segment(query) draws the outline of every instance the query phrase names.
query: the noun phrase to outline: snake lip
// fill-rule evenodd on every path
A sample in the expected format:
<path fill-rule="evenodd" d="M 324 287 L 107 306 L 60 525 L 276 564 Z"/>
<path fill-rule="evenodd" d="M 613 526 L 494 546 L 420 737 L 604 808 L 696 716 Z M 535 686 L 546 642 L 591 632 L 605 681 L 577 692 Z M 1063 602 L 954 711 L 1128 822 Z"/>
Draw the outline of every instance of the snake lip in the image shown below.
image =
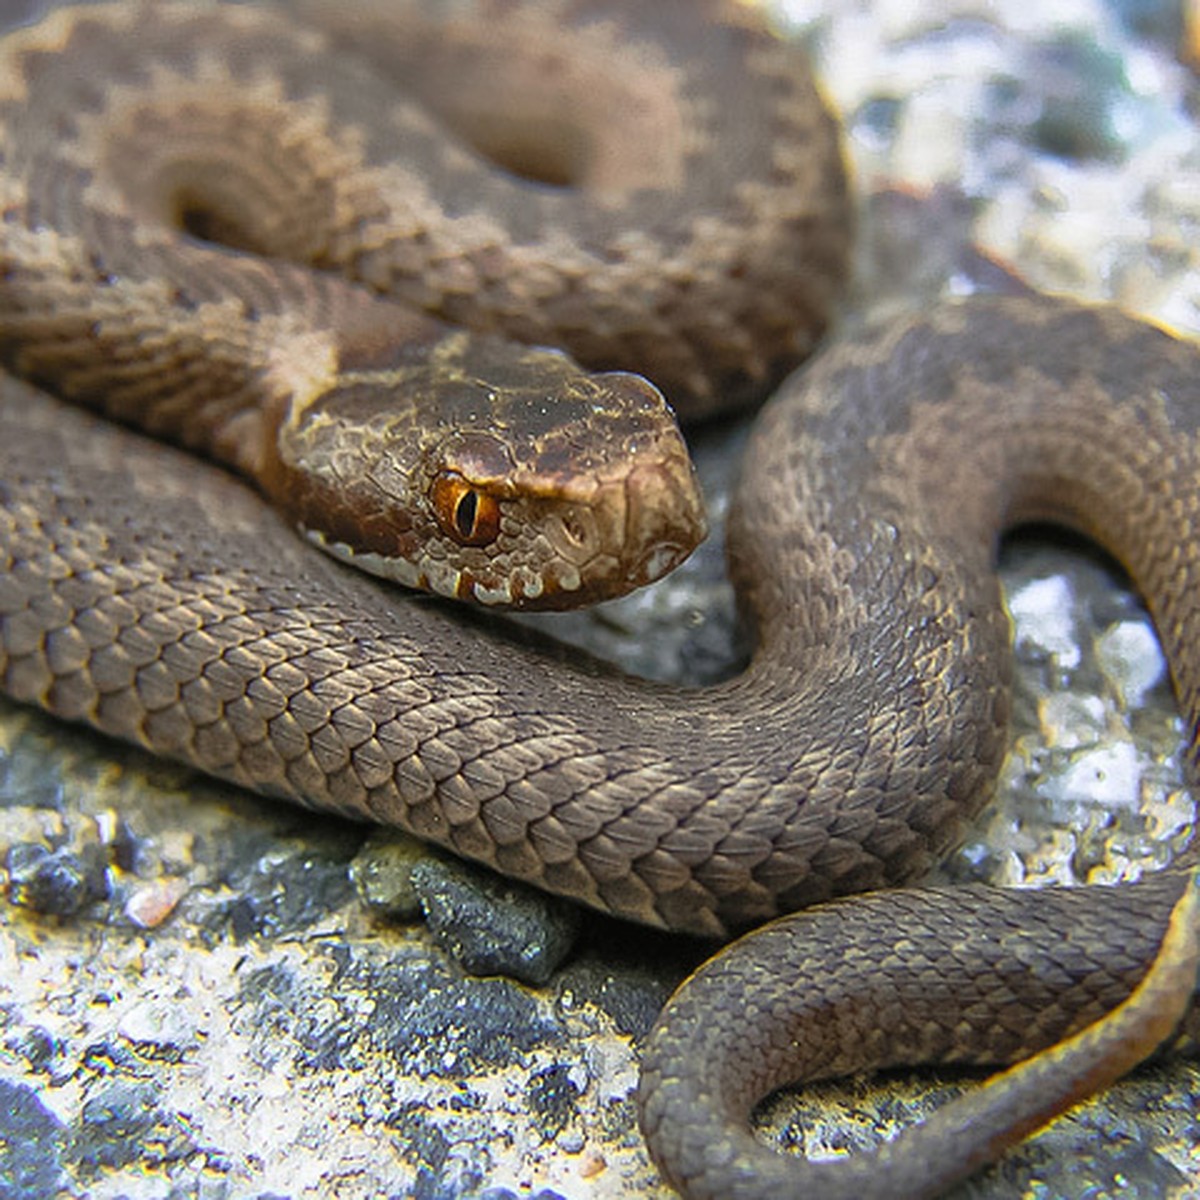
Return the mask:
<path fill-rule="evenodd" d="M 654 547 L 640 559 L 629 575 L 634 586 L 642 586 L 663 578 L 688 558 L 695 546 L 686 544 L 663 543 Z"/>

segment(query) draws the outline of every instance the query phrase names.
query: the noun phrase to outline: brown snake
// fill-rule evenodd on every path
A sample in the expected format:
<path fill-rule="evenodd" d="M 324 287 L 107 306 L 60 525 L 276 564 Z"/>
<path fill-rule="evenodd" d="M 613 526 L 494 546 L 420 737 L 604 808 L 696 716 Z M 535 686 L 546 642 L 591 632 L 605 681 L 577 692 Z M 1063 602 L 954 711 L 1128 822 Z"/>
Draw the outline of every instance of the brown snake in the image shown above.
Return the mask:
<path fill-rule="evenodd" d="M 1000 530 L 1034 516 L 1064 521 L 1094 537 L 1124 562 L 1153 611 L 1188 724 L 1193 772 L 1200 718 L 1200 351 L 1114 312 L 1030 298 L 953 306 L 849 339 L 776 396 L 757 425 L 730 530 L 733 575 L 758 631 L 758 653 L 743 676 L 690 694 L 540 654 L 315 554 L 278 513 L 231 476 L 6 379 L 0 391 L 0 682 L 8 694 L 271 795 L 405 829 L 546 888 L 632 920 L 718 937 L 821 900 L 911 882 L 952 845 L 989 794 L 1006 739 L 1008 638 L 992 561 Z M 482 53 L 490 79 L 520 44 L 540 46 L 538 81 L 520 119 L 504 125 L 477 82 L 432 111 L 468 142 L 435 152 L 430 119 L 383 95 L 377 71 L 256 9 L 122 5 L 60 15 L 1 51 L 0 347 L 31 378 L 254 472 L 294 409 L 334 426 L 371 377 L 436 393 L 446 364 L 460 416 L 485 392 L 544 369 L 585 409 L 609 409 L 564 359 L 467 338 L 327 274 L 333 268 L 446 319 L 541 343 L 556 324 L 580 361 L 626 370 L 656 346 L 664 358 L 638 364 L 699 412 L 762 383 L 809 346 L 833 296 L 849 238 L 832 131 L 795 50 L 760 31 L 737 4 L 518 4 L 479 0 L 487 36 L 406 31 L 418 92 Z M 819 1168 L 770 1155 L 730 1124 L 801 1065 L 810 1078 L 904 1061 L 1008 1062 L 1054 1042 L 1118 1004 L 1148 967 L 1185 876 L 1175 872 L 1135 885 L 1072 892 L 906 891 L 830 903 L 740 943 L 682 993 L 646 1052 L 642 1118 L 656 1159 L 681 1190 L 716 1196 L 929 1194 L 1001 1148 L 985 1123 L 1001 1114 L 1020 1137 L 1032 1119 L 1000 1108 L 969 1117 L 985 1147 L 932 1122 L 913 1151 L 827 1179 Z M 524 403 L 422 479 L 438 523 L 472 551 L 509 502 L 478 439 L 533 419 L 532 449 L 562 451 L 542 405 Z M 1133 1035 L 1133 1058 L 1066 1084 L 1052 1111 L 1134 1062 L 1171 1032 L 1179 1006 Z M 580 81 L 610 100 L 593 129 L 571 124 L 562 90 Z M 628 153 L 605 141 L 620 97 L 650 124 Z M 416 174 L 392 159 L 411 142 L 431 181 L 401 203 L 392 185 Z M 632 583 L 664 566 L 657 529 L 633 551 Z M 1194 924 L 1179 920 L 1181 985 L 1195 986 Z M 545 457 L 528 473 L 540 504 L 563 467 Z M 537 179 L 482 172 L 472 145 Z M 323 271 L 200 245 L 199 234 Z M 482 464 L 466 508 L 445 486 Z M 620 430 L 664 462 L 659 432 Z M 653 390 L 623 375 L 614 388 L 653 406 Z M 835 169 L 829 178 L 800 153 L 815 144 Z M 465 251 L 437 241 L 452 226 L 474 239 Z M 1200 1019 L 1191 1005 L 1182 1041 L 1194 1049 Z M 515 270 L 547 248 L 561 265 Z M 275 463 L 259 486 L 287 494 Z M 552 115 L 548 150 L 528 137 Z M 524 583 L 510 597 L 538 599 L 542 585 Z M 368 23 L 357 50 L 382 43 Z M 491 205 L 513 213 L 501 231 Z"/>

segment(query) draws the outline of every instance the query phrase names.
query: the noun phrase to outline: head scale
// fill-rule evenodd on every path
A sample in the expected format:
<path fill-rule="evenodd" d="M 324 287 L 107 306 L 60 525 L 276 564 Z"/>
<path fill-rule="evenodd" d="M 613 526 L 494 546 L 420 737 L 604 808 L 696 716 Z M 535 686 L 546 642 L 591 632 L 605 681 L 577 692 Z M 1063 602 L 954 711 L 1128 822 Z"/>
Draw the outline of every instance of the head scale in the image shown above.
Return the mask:
<path fill-rule="evenodd" d="M 573 607 L 619 596 L 666 573 L 688 555 L 705 533 L 702 500 L 678 425 L 660 393 L 642 377 L 625 373 L 587 374 L 558 352 L 528 349 L 491 339 L 455 333 L 415 360 L 340 372 L 330 385 L 280 424 L 280 461 L 270 489 L 320 546 L 360 567 L 411 586 L 490 605 L 549 609 Z"/>

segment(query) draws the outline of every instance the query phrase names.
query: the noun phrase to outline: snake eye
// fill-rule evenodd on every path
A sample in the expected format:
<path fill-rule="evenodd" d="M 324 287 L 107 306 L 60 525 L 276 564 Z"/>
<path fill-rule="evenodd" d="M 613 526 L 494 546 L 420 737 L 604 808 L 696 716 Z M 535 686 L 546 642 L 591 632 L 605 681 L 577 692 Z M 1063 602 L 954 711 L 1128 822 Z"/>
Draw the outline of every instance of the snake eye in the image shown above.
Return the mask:
<path fill-rule="evenodd" d="M 495 497 L 473 486 L 460 476 L 450 472 L 443 472 L 435 478 L 432 488 L 432 500 L 435 513 L 444 532 L 462 545 L 485 546 L 494 541 L 499 534 L 500 516 L 499 504 Z"/>

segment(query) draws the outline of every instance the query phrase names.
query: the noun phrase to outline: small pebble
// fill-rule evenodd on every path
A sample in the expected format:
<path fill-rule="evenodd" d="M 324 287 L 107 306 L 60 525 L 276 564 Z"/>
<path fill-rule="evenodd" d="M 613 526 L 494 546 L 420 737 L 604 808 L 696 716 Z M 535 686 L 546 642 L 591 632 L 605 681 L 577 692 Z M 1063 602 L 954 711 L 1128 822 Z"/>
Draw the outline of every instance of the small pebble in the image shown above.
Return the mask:
<path fill-rule="evenodd" d="M 421 901 L 412 883 L 411 874 L 414 866 L 437 852 L 412 838 L 390 831 L 381 831 L 369 836 L 349 866 L 350 877 L 361 902 L 372 911 L 396 920 L 409 920 L 419 917 L 422 912 Z"/>
<path fill-rule="evenodd" d="M 96 853 L 78 853 L 65 849 L 52 850 L 38 843 L 24 842 L 10 846 L 6 862 L 9 878 L 9 898 L 12 903 L 44 914 L 64 917 L 74 915 L 93 902 L 106 899 L 111 892 L 104 858 L 98 847 L 89 848 Z"/>
<path fill-rule="evenodd" d="M 125 917 L 135 926 L 142 929 L 153 929 L 161 925 L 169 918 L 188 889 L 187 883 L 180 879 L 167 879 L 136 888 L 128 897 L 123 908 Z"/>
<path fill-rule="evenodd" d="M 412 882 L 420 897 L 430 927 L 439 943 L 473 975 L 506 975 L 534 985 L 545 984 L 573 946 L 581 922 L 577 908 L 571 904 L 455 861 L 424 860 L 412 869 Z"/>
<path fill-rule="evenodd" d="M 23 1059 L 33 1071 L 42 1071 L 49 1070 L 55 1058 L 62 1053 L 62 1044 L 56 1036 L 42 1026 L 30 1026 L 13 1032 L 5 1040 L 4 1044 L 6 1048 Z M 0 1195 L 4 1195 L 1 1188 Z"/>

